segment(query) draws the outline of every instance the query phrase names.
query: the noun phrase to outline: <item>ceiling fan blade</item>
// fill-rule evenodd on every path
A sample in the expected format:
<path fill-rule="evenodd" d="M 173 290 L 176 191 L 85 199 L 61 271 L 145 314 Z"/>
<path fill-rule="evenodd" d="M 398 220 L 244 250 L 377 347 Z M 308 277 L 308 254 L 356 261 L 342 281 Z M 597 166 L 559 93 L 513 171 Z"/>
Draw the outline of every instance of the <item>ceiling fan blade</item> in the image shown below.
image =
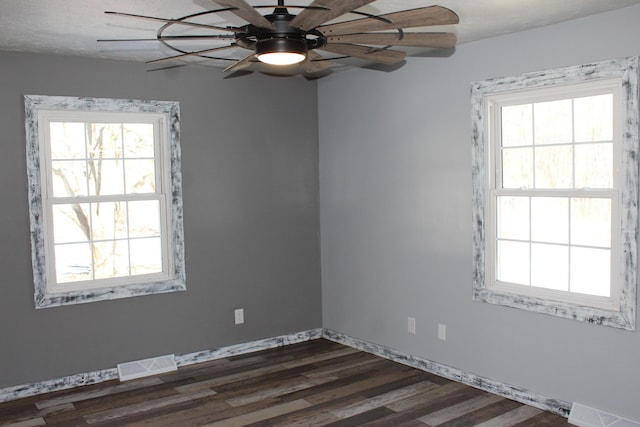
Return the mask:
<path fill-rule="evenodd" d="M 150 69 L 146 71 L 148 72 L 163 71 L 172 69 L 179 68 L 187 66 L 187 64 L 175 64 L 177 65 L 173 65 L 156 68 Z"/>
<path fill-rule="evenodd" d="M 148 41 L 152 41 L 156 42 L 159 40 L 156 38 L 140 38 L 136 39 L 99 39 L 95 41 L 100 42 L 135 42 Z"/>
<path fill-rule="evenodd" d="M 303 72 L 311 74 L 326 70 L 334 66 L 335 65 L 332 61 L 325 59 L 319 54 L 312 50 L 308 51 L 307 60 L 301 64 Z"/>
<path fill-rule="evenodd" d="M 170 19 L 150 16 L 133 14 L 127 13 L 110 11 L 106 11 L 105 14 L 110 14 L 120 16 L 130 17 L 164 22 L 165 23 L 171 23 L 200 28 L 215 29 L 213 30 L 234 32 L 238 30 L 238 28 L 228 27 L 221 27 L 212 25 L 195 23 L 190 22 L 178 19 Z"/>
<path fill-rule="evenodd" d="M 338 54 L 354 57 L 388 65 L 397 63 L 403 60 L 406 56 L 406 52 L 387 49 L 375 49 L 370 47 L 353 44 L 330 43 L 320 49 Z"/>
<path fill-rule="evenodd" d="M 365 5 L 371 3 L 376 0 L 314 0 L 310 6 L 323 8 L 325 9 L 305 9 L 292 20 L 290 24 L 292 26 L 307 31 L 311 30 L 319 25 Z"/>
<path fill-rule="evenodd" d="M 240 17 L 256 27 L 271 29 L 274 29 L 274 25 L 244 0 L 214 0 L 215 2 L 224 7 L 234 8 L 234 10 L 230 10 L 230 12 Z"/>
<path fill-rule="evenodd" d="M 383 46 L 393 45 L 398 46 L 425 47 L 430 48 L 450 48 L 456 45 L 456 35 L 451 33 L 397 33 L 362 33 L 331 36 L 327 38 L 328 43 L 350 43 Z"/>
<path fill-rule="evenodd" d="M 253 71 L 251 70 L 238 70 L 236 71 L 226 75 L 224 78 L 225 80 L 227 79 L 231 79 L 245 76 L 253 73 Z"/>
<path fill-rule="evenodd" d="M 235 71 L 241 70 L 249 65 L 255 57 L 256 56 L 254 52 L 252 52 L 252 53 L 241 59 L 230 66 L 224 69 L 224 72 Z"/>
<path fill-rule="evenodd" d="M 182 58 L 190 56 L 198 56 L 202 54 L 220 50 L 229 49 L 227 48 L 235 47 L 235 44 L 231 44 L 231 45 L 201 50 L 200 51 L 186 52 L 182 54 L 166 57 L 148 61 L 145 62 L 148 64 L 155 63 L 170 60 Z"/>
<path fill-rule="evenodd" d="M 376 18 L 370 17 L 323 26 L 316 28 L 325 35 L 336 35 L 349 34 L 372 31 L 391 30 L 401 28 L 412 28 L 426 26 L 456 24 L 460 21 L 458 17 L 452 10 L 439 6 L 429 6 L 429 7 L 413 9 L 381 15 Z"/>
<path fill-rule="evenodd" d="M 203 40 L 220 39 L 224 40 L 229 39 L 235 39 L 235 35 L 187 35 L 167 36 L 163 36 L 154 38 L 143 38 L 121 39 L 99 39 L 95 41 L 100 42 L 131 42 L 152 41 L 156 42 L 160 40 L 171 41 L 182 41 Z"/>

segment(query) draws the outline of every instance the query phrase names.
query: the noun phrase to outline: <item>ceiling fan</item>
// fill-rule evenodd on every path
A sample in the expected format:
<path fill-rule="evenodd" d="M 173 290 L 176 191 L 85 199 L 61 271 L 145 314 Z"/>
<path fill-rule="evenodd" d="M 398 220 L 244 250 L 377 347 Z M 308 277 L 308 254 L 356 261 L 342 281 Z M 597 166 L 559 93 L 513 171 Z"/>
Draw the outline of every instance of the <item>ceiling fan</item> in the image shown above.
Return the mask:
<path fill-rule="evenodd" d="M 376 0 L 314 0 L 310 5 L 285 5 L 285 0 L 277 0 L 277 5 L 252 6 L 245 0 L 215 0 L 222 8 L 195 13 L 175 19 L 171 19 L 109 11 L 104 13 L 122 16 L 147 19 L 162 22 L 155 39 L 121 39 L 97 40 L 104 42 L 158 41 L 179 54 L 148 61 L 149 64 L 192 57 L 233 62 L 224 71 L 238 71 L 258 63 L 269 72 L 280 74 L 302 74 L 309 77 L 328 72 L 337 64 L 333 61 L 350 57 L 375 63 L 390 65 L 402 62 L 408 53 L 402 50 L 390 49 L 395 46 L 444 49 L 451 48 L 456 44 L 456 34 L 444 32 L 405 32 L 404 29 L 439 25 L 457 24 L 459 20 L 455 12 L 440 6 L 431 6 L 378 15 L 374 15 L 355 10 Z M 240 26 L 218 26 L 202 22 L 202 17 L 223 12 L 232 13 L 248 24 Z M 200 49 L 187 49 L 184 42 L 228 40 L 228 44 Z M 217 56 L 221 50 L 240 48 L 250 51 L 242 59 Z M 333 23 L 328 22 L 346 14 L 358 15 L 362 18 Z M 184 33 L 185 29 L 198 29 L 206 34 Z M 272 13 L 263 15 L 256 9 L 273 9 Z M 291 14 L 288 9 L 300 9 L 298 14 Z"/>

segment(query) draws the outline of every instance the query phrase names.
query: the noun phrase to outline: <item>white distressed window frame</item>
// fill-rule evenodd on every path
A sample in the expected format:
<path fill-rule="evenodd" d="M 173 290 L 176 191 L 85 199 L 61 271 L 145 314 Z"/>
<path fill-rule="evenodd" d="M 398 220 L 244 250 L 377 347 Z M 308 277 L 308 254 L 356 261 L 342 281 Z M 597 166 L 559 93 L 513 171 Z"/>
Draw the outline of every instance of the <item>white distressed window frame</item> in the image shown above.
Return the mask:
<path fill-rule="evenodd" d="M 474 82 L 471 87 L 472 126 L 473 240 L 473 299 L 479 301 L 629 330 L 635 330 L 638 233 L 638 141 L 639 129 L 638 56 L 619 60 L 614 60 Z M 533 293 L 518 291 L 518 287 L 500 287 L 491 282 L 491 269 L 493 264 L 492 243 L 487 240 L 492 238 L 491 224 L 496 220 L 490 217 L 491 207 L 491 179 L 494 172 L 491 143 L 489 139 L 489 99 L 492 95 L 511 92 L 530 91 L 534 95 L 536 89 L 560 87 L 592 81 L 619 79 L 622 98 L 621 169 L 619 176 L 619 217 L 614 227 L 620 230 L 619 241 L 614 249 L 620 262 L 618 273 L 621 283 L 614 290 L 608 304 L 601 300 L 589 303 L 588 299 L 572 298 L 570 293 L 564 293 L 561 297 L 551 292 Z"/>
<path fill-rule="evenodd" d="M 42 308 L 187 290 L 184 260 L 184 243 L 180 162 L 179 103 L 166 101 L 150 101 L 98 98 L 84 98 L 53 96 L 25 95 L 27 162 L 33 275 L 34 279 L 34 298 L 36 308 Z M 163 172 L 158 176 L 161 181 L 160 198 L 164 199 L 165 233 L 166 271 L 161 275 L 136 278 L 135 276 L 109 281 L 86 281 L 81 289 L 76 285 L 53 287 L 48 279 L 53 272 L 52 263 L 47 254 L 52 246 L 51 221 L 47 198 L 46 172 L 49 159 L 42 140 L 48 132 L 44 128 L 50 119 L 66 116 L 71 118 L 91 115 L 95 119 L 95 114 L 102 115 L 110 122 L 117 117 L 125 118 L 138 114 L 146 120 L 153 119 L 161 133 L 157 169 Z M 41 169 L 41 162 L 47 163 Z"/>

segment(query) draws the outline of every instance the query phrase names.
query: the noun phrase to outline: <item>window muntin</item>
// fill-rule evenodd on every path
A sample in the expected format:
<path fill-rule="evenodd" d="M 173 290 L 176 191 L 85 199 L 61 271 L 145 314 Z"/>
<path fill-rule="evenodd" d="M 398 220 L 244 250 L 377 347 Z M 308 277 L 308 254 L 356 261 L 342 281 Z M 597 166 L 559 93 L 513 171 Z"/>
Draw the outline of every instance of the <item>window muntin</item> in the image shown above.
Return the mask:
<path fill-rule="evenodd" d="M 178 103 L 169 102 L 35 96 L 28 95 L 24 97 L 27 114 L 27 144 L 35 292 L 36 307 L 45 307 L 147 294 L 185 290 L 181 193 L 179 160 Z"/>
<path fill-rule="evenodd" d="M 637 266 L 638 132 L 638 57 L 472 83 L 474 218 L 473 250 L 474 258 L 474 299 L 487 302 L 627 329 L 634 329 Z"/>

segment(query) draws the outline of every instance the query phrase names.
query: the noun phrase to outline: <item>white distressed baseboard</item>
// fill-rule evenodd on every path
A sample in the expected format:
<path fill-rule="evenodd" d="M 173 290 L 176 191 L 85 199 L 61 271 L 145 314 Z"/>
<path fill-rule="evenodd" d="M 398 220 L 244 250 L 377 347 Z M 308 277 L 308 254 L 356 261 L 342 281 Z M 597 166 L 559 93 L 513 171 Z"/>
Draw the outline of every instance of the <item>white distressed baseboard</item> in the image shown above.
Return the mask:
<path fill-rule="evenodd" d="M 119 378 L 118 373 L 116 368 L 79 374 L 33 383 L 0 389 L 0 402 L 4 402 L 55 391 L 65 390 L 81 386 L 95 384 Z"/>
<path fill-rule="evenodd" d="M 204 362 L 240 354 L 244 354 L 263 350 L 297 343 L 321 338 L 323 333 L 323 328 L 319 328 L 297 333 L 259 340 L 220 348 L 213 350 L 207 350 L 199 352 L 187 354 L 182 356 L 176 356 L 176 360 L 178 367 Z"/>

